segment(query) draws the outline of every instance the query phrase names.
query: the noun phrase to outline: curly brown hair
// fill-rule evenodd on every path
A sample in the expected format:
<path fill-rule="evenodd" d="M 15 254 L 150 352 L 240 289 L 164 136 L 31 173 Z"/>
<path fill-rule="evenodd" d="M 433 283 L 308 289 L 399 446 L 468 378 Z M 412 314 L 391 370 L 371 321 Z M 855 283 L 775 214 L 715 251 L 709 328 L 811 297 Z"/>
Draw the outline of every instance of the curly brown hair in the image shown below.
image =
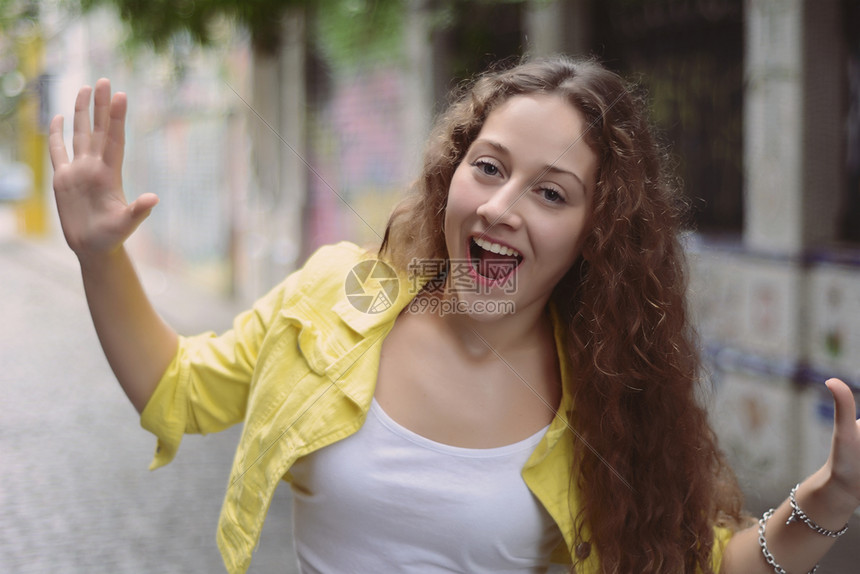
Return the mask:
<path fill-rule="evenodd" d="M 426 151 L 423 171 L 410 196 L 394 209 L 379 254 L 404 267 L 413 259 L 447 258 L 443 227 L 448 189 L 454 172 L 491 111 L 512 96 L 537 93 L 560 94 L 583 114 L 587 128 L 584 139 L 600 157 L 593 206 L 581 255 L 551 297 L 568 329 L 568 352 L 574 378 L 571 390 L 575 407 L 570 423 L 579 433 L 571 479 L 581 493 L 580 513 L 574 517 L 577 539 L 583 540 L 587 531 L 604 573 L 710 572 L 715 523 L 737 530 L 743 522 L 741 492 L 717 445 L 697 392 L 701 367 L 695 337 L 688 318 L 684 253 L 678 237 L 687 210 L 674 179 L 668 173 L 665 153 L 647 119 L 644 98 L 616 74 L 592 60 L 576 60 L 560 57 L 523 62 L 511 68 L 488 72 L 462 88 L 453 104 L 438 120 Z"/>

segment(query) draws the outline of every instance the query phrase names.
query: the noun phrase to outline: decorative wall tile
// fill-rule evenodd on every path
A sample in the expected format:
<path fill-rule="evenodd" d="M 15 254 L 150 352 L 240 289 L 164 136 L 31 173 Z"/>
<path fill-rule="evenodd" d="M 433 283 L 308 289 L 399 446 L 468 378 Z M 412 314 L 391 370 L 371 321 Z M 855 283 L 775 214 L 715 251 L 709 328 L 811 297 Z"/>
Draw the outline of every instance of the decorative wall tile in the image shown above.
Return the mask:
<path fill-rule="evenodd" d="M 807 351 L 813 367 L 821 371 L 830 371 L 838 375 L 860 381 L 860 269 L 835 265 L 822 265 L 813 268 L 810 274 L 810 290 L 808 296 L 810 309 Z"/>
<path fill-rule="evenodd" d="M 707 252 L 693 254 L 690 258 L 691 266 L 690 299 L 695 321 L 700 332 L 706 339 L 727 342 L 741 340 L 741 282 L 739 278 L 738 265 L 732 257 L 724 254 Z"/>
<path fill-rule="evenodd" d="M 706 340 L 724 345 L 733 346 L 772 358 L 788 361 L 795 356 L 799 343 L 800 267 L 788 261 L 760 258 L 738 254 L 706 252 L 697 253 L 692 259 L 692 276 L 690 297 L 695 319 L 702 335 Z"/>
<path fill-rule="evenodd" d="M 796 442 L 788 439 L 787 433 L 791 432 L 796 423 L 797 398 L 790 386 L 778 380 L 764 378 L 749 374 L 720 372 L 715 375 L 718 381 L 717 390 L 711 410 L 712 423 L 724 450 L 743 487 L 748 490 L 767 492 L 774 488 L 788 485 L 797 480 L 797 470 L 799 466 L 799 452 L 794 446 Z"/>

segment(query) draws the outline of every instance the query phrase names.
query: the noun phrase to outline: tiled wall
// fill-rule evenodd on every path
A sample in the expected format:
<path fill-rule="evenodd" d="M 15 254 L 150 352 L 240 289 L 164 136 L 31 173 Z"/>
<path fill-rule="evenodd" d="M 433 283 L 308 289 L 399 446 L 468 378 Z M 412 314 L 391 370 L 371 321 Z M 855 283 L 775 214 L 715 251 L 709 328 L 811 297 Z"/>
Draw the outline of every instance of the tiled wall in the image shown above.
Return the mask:
<path fill-rule="evenodd" d="M 830 376 L 838 376 L 860 391 L 860 266 L 754 254 L 735 247 L 690 250 L 691 277 L 690 300 L 707 358 L 708 373 L 714 389 L 711 407 L 713 422 L 720 439 L 744 487 L 759 493 L 780 492 L 814 471 L 825 462 L 829 451 L 833 411 L 832 398 L 823 383 Z"/>
<path fill-rule="evenodd" d="M 736 251 L 700 251 L 690 255 L 692 271 L 691 295 L 701 335 L 709 342 L 755 354 L 775 363 L 792 361 L 799 344 L 799 316 L 796 311 L 801 303 L 801 269 L 788 261 L 746 256 Z"/>
<path fill-rule="evenodd" d="M 860 383 L 860 266 L 835 263 L 821 263 L 813 265 L 810 272 L 808 305 L 810 310 L 810 321 L 807 342 L 807 352 L 812 366 L 825 372 L 852 379 L 856 383 Z"/>

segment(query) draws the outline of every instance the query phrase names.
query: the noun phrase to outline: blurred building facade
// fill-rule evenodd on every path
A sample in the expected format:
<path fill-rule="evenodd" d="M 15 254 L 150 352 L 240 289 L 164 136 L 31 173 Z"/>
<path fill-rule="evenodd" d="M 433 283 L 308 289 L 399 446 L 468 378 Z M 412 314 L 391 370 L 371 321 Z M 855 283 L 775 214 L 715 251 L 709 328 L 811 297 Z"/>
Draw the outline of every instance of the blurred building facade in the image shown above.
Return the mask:
<path fill-rule="evenodd" d="M 653 116 L 668 140 L 696 214 L 696 231 L 690 234 L 691 296 L 715 387 L 714 421 L 746 489 L 782 493 L 826 459 L 833 410 L 822 380 L 838 375 L 860 390 L 860 118 L 860 23 L 852 0 L 541 0 L 497 3 L 420 0 L 392 4 L 367 25 L 332 7 L 361 9 L 366 3 L 330 1 L 286 17 L 282 46 L 266 59 L 253 52 L 242 32 L 226 24 L 218 42 L 207 51 L 177 42 L 168 56 L 125 56 L 119 49 L 123 32 L 114 15 L 102 12 L 72 21 L 49 21 L 45 49 L 55 111 L 69 116 L 77 87 L 105 74 L 129 94 L 128 149 L 125 176 L 130 196 L 154 190 L 163 201 L 134 238 L 133 249 L 149 263 L 177 269 L 248 302 L 265 291 L 319 246 L 345 238 L 370 245 L 380 241 L 389 212 L 418 173 L 424 140 L 449 88 L 494 61 L 527 53 L 591 54 L 643 85 L 653 103 Z"/>
<path fill-rule="evenodd" d="M 704 240 L 694 258 L 693 299 L 700 318 L 700 327 L 713 360 L 714 378 L 719 387 L 717 416 L 723 441 L 748 487 L 778 499 L 785 488 L 822 465 L 829 451 L 833 414 L 832 399 L 821 383 L 832 375 L 842 377 L 856 389 L 860 388 L 860 271 L 858 255 L 856 202 L 860 189 L 851 186 L 847 134 L 851 120 L 848 111 L 852 96 L 847 75 L 860 34 L 856 18 L 848 18 L 854 2 L 762 1 L 744 2 L 743 103 L 743 225 L 739 236 L 726 242 Z"/>

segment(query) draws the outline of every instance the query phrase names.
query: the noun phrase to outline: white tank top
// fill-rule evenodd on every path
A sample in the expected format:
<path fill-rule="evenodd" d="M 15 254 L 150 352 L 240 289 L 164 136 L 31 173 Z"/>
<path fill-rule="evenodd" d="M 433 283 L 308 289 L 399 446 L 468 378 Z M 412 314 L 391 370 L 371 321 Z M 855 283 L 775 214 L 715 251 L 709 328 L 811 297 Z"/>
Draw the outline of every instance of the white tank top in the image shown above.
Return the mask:
<path fill-rule="evenodd" d="M 472 449 L 437 443 L 404 428 L 388 416 L 374 399 L 365 424 L 353 435 L 298 460 L 291 469 L 294 504 L 294 535 L 300 569 L 303 574 L 450 573 L 546 573 L 551 552 L 562 539 L 557 526 L 523 481 L 521 470 L 547 428 L 520 442 L 498 448 Z"/>

